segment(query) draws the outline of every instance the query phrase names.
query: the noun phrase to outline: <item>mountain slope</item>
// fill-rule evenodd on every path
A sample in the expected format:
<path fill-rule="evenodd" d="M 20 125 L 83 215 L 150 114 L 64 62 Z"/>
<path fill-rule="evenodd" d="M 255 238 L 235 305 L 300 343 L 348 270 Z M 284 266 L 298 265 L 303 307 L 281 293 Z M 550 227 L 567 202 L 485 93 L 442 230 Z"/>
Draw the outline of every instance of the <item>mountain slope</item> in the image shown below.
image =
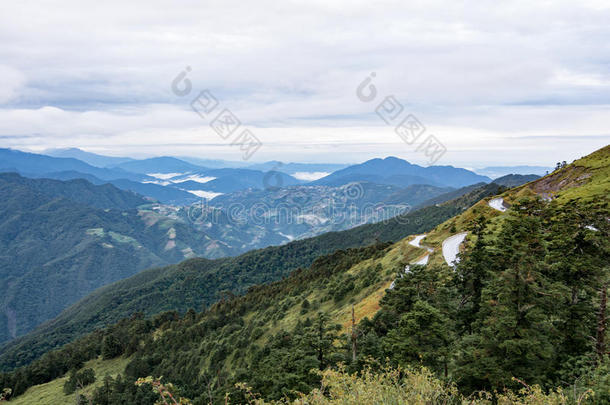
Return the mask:
<path fill-rule="evenodd" d="M 454 189 L 450 187 L 438 187 L 430 185 L 420 184 L 416 184 L 407 187 L 394 193 L 383 201 L 388 204 L 406 203 L 413 207 L 417 206 L 427 201 L 439 196 L 453 191 Z"/>
<path fill-rule="evenodd" d="M 309 266 L 317 257 L 341 249 L 369 244 L 377 241 L 398 240 L 410 234 L 421 233 L 461 212 L 483 197 L 497 193 L 499 185 L 490 184 L 454 201 L 437 206 L 427 207 L 382 223 L 365 225 L 341 232 L 331 232 L 314 238 L 297 241 L 281 246 L 252 251 L 237 257 L 213 260 L 194 259 L 172 266 L 147 270 L 133 277 L 99 289 L 65 311 L 59 316 L 31 333 L 4 346 L 0 351 L 0 368 L 11 368 L 28 363 L 47 350 L 67 342 L 84 333 L 116 321 L 139 311 L 152 314 L 167 310 L 185 311 L 190 308 L 200 309 L 215 302 L 222 297 L 222 291 L 230 291 L 235 294 L 243 293 L 252 285 L 274 281 L 286 276 L 299 267 Z"/>
<path fill-rule="evenodd" d="M 394 157 L 388 157 L 384 159 L 375 159 L 337 171 L 312 183 L 316 185 L 339 185 L 354 181 L 368 181 L 405 187 L 414 184 L 425 184 L 449 187 L 461 187 L 480 182 L 491 182 L 488 177 L 478 175 L 468 170 L 449 166 L 438 166 L 422 167 Z"/>
<path fill-rule="evenodd" d="M 497 178 L 492 181 L 495 183 L 507 187 L 515 187 L 540 178 L 540 176 L 533 174 L 524 175 L 516 174 L 509 174 L 504 176 Z"/>
<path fill-rule="evenodd" d="M 172 263 L 200 254 L 207 254 L 206 249 L 210 242 L 206 234 L 192 229 L 181 222 L 135 209 L 147 202 L 141 196 L 106 185 L 96 186 L 84 180 L 64 182 L 45 179 L 28 179 L 15 174 L 0 174 L 0 287 L 3 294 L 0 303 L 1 316 L 0 341 L 4 341 L 26 333 L 43 322 L 54 317 L 65 308 L 98 287 L 132 275 L 145 268 Z"/>
<path fill-rule="evenodd" d="M 56 172 L 69 171 L 74 171 L 86 174 L 92 175 L 103 180 L 120 179 L 127 179 L 137 181 L 149 179 L 147 176 L 127 172 L 122 170 L 101 168 L 95 167 L 74 158 L 59 158 L 9 149 L 0 149 L 0 171 L 25 173 L 38 175 Z"/>
<path fill-rule="evenodd" d="M 133 160 L 133 159 L 125 157 L 116 157 L 106 156 L 84 151 L 77 148 L 66 148 L 62 149 L 53 149 L 45 150 L 43 154 L 54 157 L 74 158 L 94 166 L 102 168 L 116 165 Z"/>
<path fill-rule="evenodd" d="M 110 184 L 122 190 L 129 191 L 145 196 L 165 204 L 187 205 L 195 203 L 200 198 L 189 192 L 173 187 L 169 187 L 152 183 L 143 183 L 126 179 L 102 180 L 92 175 L 73 171 L 62 171 L 35 175 L 27 173 L 21 173 L 22 176 L 33 178 L 46 178 L 66 181 L 67 180 L 84 179 L 95 185 Z"/>
<path fill-rule="evenodd" d="M 109 184 L 95 185 L 84 179 L 77 179 L 69 181 L 63 181 L 48 179 L 40 179 L 28 180 L 15 173 L 0 173 L 0 180 L 15 185 L 24 185 L 45 195 L 51 197 L 62 197 L 73 201 L 77 203 L 87 205 L 96 208 L 125 210 L 134 209 L 149 202 L 140 195 L 133 192 L 128 192 L 122 191 Z"/>
<path fill-rule="evenodd" d="M 393 244 L 384 243 L 338 251 L 318 258 L 306 269 L 299 269 L 281 281 L 251 287 L 241 298 L 228 295 L 200 315 L 191 310 L 181 317 L 171 312 L 146 320 L 137 316 L 84 338 L 14 374 L 4 376 L 0 382 L 20 395 L 28 385 L 43 382 L 65 373 L 74 359 L 89 360 L 104 352 L 105 359 L 122 355 L 129 358 L 129 365 L 112 370 L 123 373 L 123 379 L 99 386 L 96 399 L 111 396 L 128 405 L 144 394 L 132 382 L 147 375 L 179 385 L 179 394 L 199 402 L 222 401 L 228 391 L 231 401 L 244 402 L 243 394 L 234 384 L 241 381 L 268 400 L 296 396 L 295 391 L 307 392 L 320 384 L 319 375 L 310 370 L 344 366 L 349 371 L 359 371 L 368 363 L 406 367 L 425 366 L 439 378 L 455 382 L 463 394 L 523 389 L 534 403 L 572 403 L 605 404 L 610 398 L 604 349 L 598 346 L 608 334 L 599 336 L 597 313 L 605 301 L 603 291 L 607 290 L 610 254 L 608 233 L 610 148 L 606 148 L 548 176 L 492 197 L 516 208 L 503 211 L 490 205 L 489 196 L 430 230 L 424 240 L 407 237 Z M 461 231 L 469 232 L 459 265 L 450 268 L 443 259 L 443 241 Z M 174 276 L 191 281 L 212 262 L 190 262 Z M 543 392 L 560 387 L 574 397 L 566 398 L 559 391 L 552 402 Z M 432 257 L 426 266 L 406 266 L 427 254 Z M 519 403 L 520 398 L 508 391 L 509 403 Z M 530 198 L 535 196 L 553 199 L 547 202 Z M 369 383 L 376 381 L 374 374 L 369 376 Z"/>

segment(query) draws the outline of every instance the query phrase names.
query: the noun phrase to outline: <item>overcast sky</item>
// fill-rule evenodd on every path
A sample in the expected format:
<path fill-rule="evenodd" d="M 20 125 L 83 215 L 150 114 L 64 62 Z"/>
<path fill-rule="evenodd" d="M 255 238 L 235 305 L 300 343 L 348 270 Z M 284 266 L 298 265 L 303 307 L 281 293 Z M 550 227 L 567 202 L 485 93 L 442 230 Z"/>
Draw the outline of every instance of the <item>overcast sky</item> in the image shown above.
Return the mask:
<path fill-rule="evenodd" d="M 218 99 L 220 108 L 227 108 L 264 143 L 251 159 L 257 161 L 359 162 L 369 158 L 392 155 L 425 164 L 426 156 L 401 140 L 393 128 L 375 114 L 376 105 L 391 94 L 404 106 L 403 114 L 413 114 L 448 150 L 437 163 L 476 167 L 497 163 L 546 165 L 579 157 L 610 142 L 610 3 L 606 0 L 553 1 L 300 1 L 122 1 L 18 1 L 0 1 L 0 146 L 36 151 L 57 147 L 75 147 L 111 155 L 150 156 L 167 154 L 239 160 L 243 153 L 208 127 L 208 122 L 190 109 L 191 100 L 205 88 Z M 372 73 L 377 98 L 365 103 L 356 96 L 356 87 Z M 188 67 L 192 92 L 183 97 L 172 92 L 172 81 Z"/>

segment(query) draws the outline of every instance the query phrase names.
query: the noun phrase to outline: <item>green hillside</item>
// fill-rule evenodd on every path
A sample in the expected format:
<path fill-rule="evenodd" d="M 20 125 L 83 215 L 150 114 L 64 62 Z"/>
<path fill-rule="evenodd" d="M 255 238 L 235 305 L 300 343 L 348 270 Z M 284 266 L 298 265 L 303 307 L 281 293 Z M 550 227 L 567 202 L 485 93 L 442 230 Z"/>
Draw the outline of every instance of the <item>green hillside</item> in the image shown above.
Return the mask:
<path fill-rule="evenodd" d="M 11 387 L 17 398 L 31 399 L 39 387 L 26 388 L 53 379 L 101 355 L 108 360 L 122 356 L 130 360 L 118 378 L 107 379 L 90 397 L 93 403 L 149 404 L 151 384 L 134 385 L 136 379 L 148 376 L 175 384 L 174 394 L 201 403 L 224 403 L 227 393 L 232 403 L 245 403 L 247 392 L 235 383 L 244 383 L 268 401 L 294 397 L 320 386 L 321 375 L 312 370 L 343 367 L 346 373 L 371 370 L 381 376 L 383 367 L 425 367 L 433 374 L 403 374 L 404 378 L 417 378 L 426 387 L 435 386 L 438 400 L 453 403 L 484 389 L 487 393 L 475 403 L 483 403 L 507 389 L 515 393 L 524 386 L 531 399 L 522 399 L 506 392 L 502 403 L 609 403 L 610 394 L 606 297 L 610 275 L 608 157 L 608 147 L 545 177 L 499 195 L 510 208 L 505 211 L 495 208 L 488 197 L 430 230 L 420 246 L 413 246 L 413 238 L 338 251 L 316 259 L 309 267 L 296 270 L 283 280 L 249 288 L 246 294 L 237 298 L 228 294 L 201 314 L 191 310 L 182 316 L 172 311 L 149 319 L 139 315 L 79 339 L 56 352 L 50 352 L 27 367 L 0 377 L 0 385 Z M 469 232 L 459 264 L 453 270 L 443 259 L 443 241 L 461 231 Z M 412 266 L 405 274 L 404 267 L 430 253 L 427 266 Z M 189 284 L 197 281 L 185 266 L 179 275 Z M 347 374 L 329 374 L 347 385 Z M 409 394 L 403 391 L 397 402 L 404 402 Z M 189 262 L 199 270 L 208 264 Z M 58 403 L 66 398 L 56 391 Z M 546 395 L 546 390 L 564 390 Z M 352 330 L 352 310 L 356 325 Z"/>
<path fill-rule="evenodd" d="M 83 179 L 65 182 L 45 179 L 26 179 L 14 173 L 0 174 L 0 247 L 0 289 L 3 293 L 0 299 L 0 343 L 22 335 L 44 322 L 55 317 L 64 309 L 99 287 L 130 276 L 146 268 L 174 263 L 204 252 L 207 236 L 193 230 L 183 223 L 158 215 L 154 218 L 136 210 L 149 202 L 134 193 L 120 190 L 110 185 L 95 186 Z"/>
<path fill-rule="evenodd" d="M 498 191 L 499 187 L 491 183 L 446 204 L 424 208 L 389 221 L 361 226 L 347 231 L 327 233 L 317 237 L 293 242 L 286 245 L 252 251 L 237 257 L 212 260 L 200 258 L 189 260 L 173 266 L 159 267 L 144 271 L 130 278 L 99 289 L 66 310 L 55 319 L 43 325 L 31 333 L 10 343 L 0 350 L 0 369 L 11 369 L 28 363 L 42 354 L 96 328 L 110 324 L 139 311 L 149 315 L 169 310 L 184 312 L 190 308 L 199 311 L 226 295 L 243 293 L 251 286 L 274 281 L 286 276 L 299 267 L 307 267 L 319 256 L 341 249 L 371 244 L 377 240 L 384 241 L 398 240 L 410 234 L 423 232 L 461 212 L 484 196 L 491 195 Z"/>

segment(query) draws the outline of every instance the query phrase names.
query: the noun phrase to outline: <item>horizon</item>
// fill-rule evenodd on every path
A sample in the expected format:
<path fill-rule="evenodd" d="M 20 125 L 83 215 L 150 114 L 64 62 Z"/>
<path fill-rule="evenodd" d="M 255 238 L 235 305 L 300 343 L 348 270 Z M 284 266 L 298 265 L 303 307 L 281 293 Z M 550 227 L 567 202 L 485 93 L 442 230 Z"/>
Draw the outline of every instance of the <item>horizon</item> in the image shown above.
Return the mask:
<path fill-rule="evenodd" d="M 435 166 L 448 166 L 456 168 L 460 168 L 472 171 L 495 168 L 526 167 L 552 169 L 554 165 L 524 164 L 502 165 L 490 165 L 466 167 L 448 163 L 441 162 L 431 165 L 421 165 L 415 162 L 394 155 L 376 156 L 363 161 L 343 162 L 339 163 L 326 161 L 314 162 L 316 161 L 283 161 L 275 159 L 273 160 L 254 160 L 246 162 L 236 160 L 214 159 L 210 159 L 198 156 L 186 156 L 164 155 L 134 156 L 117 154 L 115 155 L 98 153 L 77 147 L 70 147 L 66 148 L 53 148 L 40 151 L 12 148 L 7 149 L 23 152 L 37 154 L 59 158 L 70 158 L 85 161 L 76 157 L 54 156 L 51 154 L 55 152 L 76 151 L 94 154 L 103 157 L 107 157 L 122 158 L 134 160 L 143 160 L 159 158 L 172 158 L 185 161 L 189 159 L 205 161 L 216 161 L 221 162 L 227 165 L 226 167 L 243 168 L 248 168 L 252 166 L 269 163 L 278 163 L 284 165 L 298 164 L 325 165 L 342 165 L 346 167 L 362 164 L 374 160 L 384 160 L 392 158 L 404 161 L 410 164 L 417 165 L 424 167 Z M 106 166 L 98 166 L 88 163 L 93 166 L 100 167 L 111 167 L 114 165 Z M 191 163 L 197 166 L 206 167 L 196 163 Z M 329 171 L 327 174 L 333 173 Z M 576 160 L 581 157 L 572 160 Z"/>

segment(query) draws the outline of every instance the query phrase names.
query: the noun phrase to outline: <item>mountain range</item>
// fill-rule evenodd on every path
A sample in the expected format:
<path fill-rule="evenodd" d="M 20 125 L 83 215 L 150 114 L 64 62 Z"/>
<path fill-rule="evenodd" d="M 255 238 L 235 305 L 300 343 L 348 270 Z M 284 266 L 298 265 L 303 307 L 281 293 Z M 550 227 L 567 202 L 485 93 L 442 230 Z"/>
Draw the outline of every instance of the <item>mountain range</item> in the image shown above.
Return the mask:
<path fill-rule="evenodd" d="M 436 166 L 422 167 L 394 157 L 388 157 L 384 159 L 373 159 L 360 164 L 351 166 L 337 171 L 312 183 L 318 185 L 342 185 L 350 182 L 363 180 L 381 184 L 395 185 L 404 187 L 415 184 L 426 184 L 443 187 L 461 187 L 480 182 L 491 182 L 490 178 L 478 175 L 471 171 L 450 166 Z"/>
<path fill-rule="evenodd" d="M 460 188 L 427 184 L 391 184 L 397 177 L 408 178 L 417 176 L 397 174 L 403 169 L 410 173 L 429 173 L 428 179 L 445 173 L 447 181 L 459 184 L 481 179 L 471 172 L 448 167 L 423 168 L 395 158 L 378 159 L 342 169 L 313 183 L 305 183 L 277 169 L 266 172 L 249 168 L 206 168 L 172 157 L 141 159 L 107 157 L 74 149 L 50 151 L 59 158 L 0 148 L 1 170 L 19 172 L 0 174 L 2 214 L 0 224 L 2 289 L 5 293 L 1 304 L 1 323 L 6 326 L 0 336 L 0 342 L 22 335 L 58 314 L 66 307 L 97 288 L 132 275 L 147 267 L 168 265 L 195 256 L 215 258 L 240 254 L 249 250 L 282 244 L 328 232 L 345 230 L 359 225 L 383 221 L 421 207 L 443 203 L 479 189 L 484 183 Z M 257 168 L 278 167 L 293 170 L 330 170 L 341 165 L 268 163 Z M 509 182 L 500 178 L 497 182 L 509 187 L 532 179 L 518 175 Z M 69 293 L 56 295 L 63 285 Z M 374 176 L 379 170 L 387 176 Z M 88 161 L 84 162 L 72 156 L 78 156 Z M 317 185 L 326 182 L 334 185 Z"/>
<path fill-rule="evenodd" d="M 230 291 L 234 294 L 242 293 L 253 285 L 274 281 L 286 276 L 299 267 L 309 266 L 317 257 L 341 249 L 367 245 L 377 240 L 382 241 L 398 240 L 409 234 L 421 232 L 459 213 L 483 197 L 495 194 L 501 187 L 493 183 L 478 188 L 461 197 L 443 204 L 420 209 L 381 223 L 365 225 L 341 232 L 329 232 L 316 237 L 292 242 L 283 246 L 254 250 L 237 257 L 212 260 L 197 258 L 174 266 L 154 268 L 140 273 L 133 278 L 103 287 L 69 308 L 55 319 L 43 325 L 31 333 L 8 344 L 0 350 L 0 364 L 1 368 L 14 367 L 29 362 L 54 345 L 66 343 L 66 339 L 108 324 L 139 311 L 152 314 L 167 310 L 185 311 L 190 308 L 200 310 L 221 298 L 223 291 Z"/>
<path fill-rule="evenodd" d="M 89 369 L 101 378 L 80 392 L 99 404 L 106 397 L 127 404 L 139 403 L 161 376 L 174 395 L 202 402 L 239 401 L 251 392 L 261 394 L 266 401 L 307 395 L 329 375 L 328 367 L 362 372 L 363 385 L 378 384 L 367 364 L 416 370 L 423 365 L 429 374 L 417 383 L 420 390 L 425 382 L 435 384 L 434 393 L 458 402 L 487 403 L 471 395 L 501 395 L 534 403 L 569 403 L 563 392 L 586 403 L 603 404 L 610 396 L 605 365 L 605 301 L 610 253 L 607 222 L 610 184 L 610 147 L 606 147 L 544 177 L 508 189 L 494 183 L 468 187 L 471 191 L 456 199 L 412 211 L 387 222 L 380 222 L 251 252 L 236 257 L 211 260 L 195 258 L 170 266 L 148 270 L 97 290 L 43 326 L 1 348 L 0 363 L 5 370 L 21 367 L 15 372 L 0 374 L 0 385 L 11 388 L 16 403 L 53 403 L 72 398 L 61 392 L 70 371 L 82 373 Z M 347 377 L 342 384 L 356 383 L 357 375 Z M 136 385 L 134 381 L 147 376 L 149 382 Z M 586 392 L 596 393 L 585 401 L 580 394 Z M 512 184 L 518 177 L 508 177 L 503 181 Z M 327 370 L 322 375 L 311 369 Z"/>

